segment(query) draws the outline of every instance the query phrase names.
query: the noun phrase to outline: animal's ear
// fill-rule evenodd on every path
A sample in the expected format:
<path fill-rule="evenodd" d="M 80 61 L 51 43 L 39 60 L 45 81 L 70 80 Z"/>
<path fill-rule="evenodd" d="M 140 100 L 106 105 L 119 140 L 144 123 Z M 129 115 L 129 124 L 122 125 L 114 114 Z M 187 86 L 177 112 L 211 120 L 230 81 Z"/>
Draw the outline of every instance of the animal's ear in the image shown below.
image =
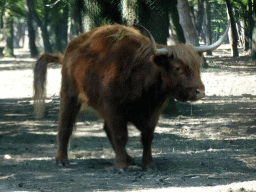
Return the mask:
<path fill-rule="evenodd" d="M 169 58 L 171 57 L 168 57 L 168 55 L 164 55 L 160 54 L 162 55 L 153 55 L 151 56 L 151 60 L 157 65 L 160 67 L 165 68 L 169 68 L 169 64 L 170 60 L 172 60 L 173 57 Z"/>

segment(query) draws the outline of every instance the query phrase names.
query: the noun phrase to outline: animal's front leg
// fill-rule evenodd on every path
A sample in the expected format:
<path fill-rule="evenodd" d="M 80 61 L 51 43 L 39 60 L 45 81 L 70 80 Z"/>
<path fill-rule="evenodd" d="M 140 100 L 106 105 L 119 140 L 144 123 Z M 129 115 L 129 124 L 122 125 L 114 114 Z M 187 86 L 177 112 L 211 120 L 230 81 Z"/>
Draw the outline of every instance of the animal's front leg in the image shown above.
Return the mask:
<path fill-rule="evenodd" d="M 125 119 L 116 114 L 113 114 L 109 116 L 110 117 L 106 120 L 106 124 L 104 128 L 107 134 L 110 141 L 115 152 L 116 156 L 114 167 L 117 169 L 126 169 L 128 166 L 130 159 L 129 160 L 127 159 L 131 157 L 127 154 L 125 147 L 127 143 L 128 139 L 127 122 Z"/>
<path fill-rule="evenodd" d="M 153 136 L 153 130 L 148 130 L 141 133 L 141 139 L 143 147 L 143 157 L 142 162 L 144 170 L 145 169 L 150 168 L 155 166 L 155 164 L 153 160 L 152 155 L 151 147 L 152 141 L 154 137 Z"/>
<path fill-rule="evenodd" d="M 116 151 L 115 146 L 113 144 L 113 140 L 111 131 L 109 127 L 105 121 L 104 125 L 104 129 L 110 142 L 112 147 L 114 151 Z M 126 151 L 126 164 L 129 165 L 133 165 L 135 164 L 133 159 Z"/>

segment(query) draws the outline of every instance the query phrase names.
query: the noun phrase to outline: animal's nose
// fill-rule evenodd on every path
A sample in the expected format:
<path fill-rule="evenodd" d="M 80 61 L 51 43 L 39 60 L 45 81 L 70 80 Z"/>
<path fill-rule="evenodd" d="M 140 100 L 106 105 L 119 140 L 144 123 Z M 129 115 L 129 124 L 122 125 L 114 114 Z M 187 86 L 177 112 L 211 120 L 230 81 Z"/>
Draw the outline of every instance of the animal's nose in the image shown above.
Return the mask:
<path fill-rule="evenodd" d="M 204 90 L 196 89 L 196 97 L 197 99 L 201 99 L 205 97 L 205 90 L 203 89 Z"/>

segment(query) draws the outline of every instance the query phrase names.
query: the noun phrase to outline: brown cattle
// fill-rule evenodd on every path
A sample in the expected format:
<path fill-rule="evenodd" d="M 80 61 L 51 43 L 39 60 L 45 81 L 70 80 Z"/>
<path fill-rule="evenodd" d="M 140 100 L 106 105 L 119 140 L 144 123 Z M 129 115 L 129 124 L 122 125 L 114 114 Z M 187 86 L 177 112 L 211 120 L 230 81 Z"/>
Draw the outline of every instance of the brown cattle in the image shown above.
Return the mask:
<path fill-rule="evenodd" d="M 156 45 L 150 34 L 150 38 L 145 37 L 138 31 L 133 28 L 116 24 L 96 28 L 86 33 L 79 36 L 71 41 L 66 49 L 64 56 L 45 54 L 40 57 L 36 64 L 35 71 L 35 103 L 40 103 L 44 98 L 44 86 L 46 70 L 45 66 L 50 62 L 57 62 L 62 64 L 62 81 L 60 103 L 60 113 L 58 131 L 58 153 L 56 159 L 57 163 L 64 165 L 68 163 L 67 147 L 80 106 L 83 102 L 97 110 L 104 120 L 104 129 L 116 155 L 115 163 L 114 167 L 122 169 L 132 163 L 132 159 L 127 153 L 125 148 L 128 138 L 127 125 L 129 122 L 135 125 L 141 132 L 141 138 L 143 146 L 143 167 L 146 168 L 154 166 L 151 151 L 151 144 L 155 127 L 158 121 L 161 110 L 167 98 L 172 95 L 178 100 L 183 101 L 195 101 L 204 97 L 204 86 L 200 78 L 200 65 L 202 61 L 201 55 L 192 46 L 183 44 L 156 49 Z M 35 109 L 37 117 L 42 116 L 43 110 L 39 110 L 43 105 L 35 105 Z M 44 71 L 39 76 L 40 68 Z"/>

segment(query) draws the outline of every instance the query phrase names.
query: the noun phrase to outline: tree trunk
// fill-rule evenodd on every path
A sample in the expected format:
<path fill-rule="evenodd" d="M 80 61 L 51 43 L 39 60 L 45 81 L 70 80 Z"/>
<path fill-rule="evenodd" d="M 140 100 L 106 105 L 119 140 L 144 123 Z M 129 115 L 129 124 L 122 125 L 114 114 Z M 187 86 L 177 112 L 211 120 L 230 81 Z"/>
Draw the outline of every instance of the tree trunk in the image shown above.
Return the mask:
<path fill-rule="evenodd" d="M 232 56 L 235 57 L 239 56 L 238 47 L 237 49 L 238 42 L 238 38 L 237 34 L 236 25 L 232 9 L 232 6 L 229 0 L 226 0 L 228 14 L 231 22 L 231 35 L 232 33 L 231 37 L 230 41 L 231 41 Z"/>
<path fill-rule="evenodd" d="M 67 6 L 65 6 L 63 10 L 62 26 L 63 31 L 62 32 L 62 51 L 64 51 L 67 46 L 68 42 L 68 21 L 69 11 L 69 7 Z"/>
<path fill-rule="evenodd" d="M 13 21 L 13 17 L 8 10 L 5 15 L 6 21 L 6 45 L 4 50 L 5 50 L 4 58 L 5 57 L 14 57 L 14 53 L 13 44 L 14 35 L 13 32 L 14 34 Z"/>
<path fill-rule="evenodd" d="M 253 5 L 253 19 L 254 23 L 253 27 L 252 42 L 252 50 L 251 55 L 253 60 L 256 60 L 256 0 L 254 0 Z"/>
<path fill-rule="evenodd" d="M 169 17 L 168 2 L 164 0 L 157 0 L 159 1 L 151 0 L 146 1 L 144 0 L 138 0 L 139 10 L 139 24 L 140 24 L 149 30 L 152 34 L 156 42 L 160 44 L 167 44 L 167 39 L 169 36 L 169 25 L 170 27 Z"/>
<path fill-rule="evenodd" d="M 189 44 L 196 46 L 199 46 L 199 42 L 197 34 L 194 26 L 191 19 L 189 8 L 187 0 L 178 0 L 178 6 L 177 4 L 179 14 L 180 22 L 181 25 L 183 29 L 185 38 L 186 39 L 186 43 Z"/>
<path fill-rule="evenodd" d="M 205 0 L 199 0 L 198 1 L 198 10 L 196 18 L 197 18 L 196 27 L 196 29 L 198 37 L 199 37 L 202 30 L 202 27 L 204 15 L 204 4 Z M 207 1 L 209 0 L 206 0 Z"/>
<path fill-rule="evenodd" d="M 84 32 L 83 15 L 83 10 L 85 9 L 85 5 L 84 0 L 76 0 L 74 1 L 73 12 L 73 17 L 76 24 L 77 25 L 75 25 L 77 29 L 76 28 L 77 33 L 76 35 L 80 34 L 78 33 L 82 33 Z"/>
<path fill-rule="evenodd" d="M 43 0 L 44 11 L 43 14 L 43 19 L 42 23 L 40 27 L 42 32 L 43 40 L 44 44 L 45 52 L 52 53 L 53 53 L 52 47 L 50 41 L 49 33 L 47 28 L 48 26 L 48 21 L 49 7 L 45 6 L 48 4 L 48 0 Z"/>
<path fill-rule="evenodd" d="M 138 25 L 139 21 L 138 8 L 138 0 L 123 0 L 122 14 L 123 16 L 122 21 L 123 19 L 122 23 L 128 26 Z"/>
<path fill-rule="evenodd" d="M 35 43 L 36 38 L 36 34 L 33 26 L 32 13 L 31 13 L 29 8 L 28 7 L 28 1 L 26 1 L 27 19 L 28 32 L 29 38 L 29 45 L 31 57 L 36 57 L 38 54 L 38 50 Z"/>
<path fill-rule="evenodd" d="M 245 24 L 243 19 L 241 22 L 240 20 L 241 30 L 241 44 L 243 48 L 244 51 L 245 49 Z"/>
<path fill-rule="evenodd" d="M 71 22 L 71 26 L 69 27 L 68 40 L 69 41 L 73 39 L 73 38 L 77 36 L 84 31 L 84 27 L 85 28 L 82 21 L 83 19 L 82 12 L 79 12 L 82 10 L 77 7 L 83 7 L 84 9 L 84 1 L 82 0 L 74 0 L 72 4 L 71 5 L 71 17 L 70 15 Z"/>
<path fill-rule="evenodd" d="M 252 5 L 253 7 L 252 2 L 252 0 L 248 0 L 248 5 L 249 9 L 248 16 L 248 44 L 250 53 L 252 50 L 252 42 L 253 44 L 252 39 L 253 27 L 254 23 L 253 20 L 253 16 Z"/>
<path fill-rule="evenodd" d="M 58 3 L 58 4 L 53 7 L 52 12 L 54 12 L 53 18 L 54 17 L 56 18 L 52 20 L 52 24 L 54 26 L 55 38 L 55 42 L 54 40 L 56 50 L 60 52 L 63 52 L 65 49 L 67 45 L 67 39 L 68 21 L 68 14 L 69 10 L 68 6 L 65 6 L 65 4 L 61 2 Z"/>
<path fill-rule="evenodd" d="M 206 0 L 205 3 L 205 7 L 206 13 L 205 11 L 206 17 L 206 32 L 207 30 L 206 35 L 206 44 L 208 45 L 212 44 L 212 40 L 211 25 L 211 16 L 210 3 Z M 212 51 L 207 51 L 206 55 L 207 54 L 208 55 L 212 55 Z"/>
<path fill-rule="evenodd" d="M 85 0 L 85 27 L 86 31 L 87 31 L 95 27 L 97 27 L 106 24 L 122 23 L 121 9 L 119 8 L 121 4 L 121 0 L 112 1 L 100 0 Z"/>
<path fill-rule="evenodd" d="M 0 12 L 1 10 L 0 15 L 0 28 L 1 30 L 4 26 L 4 17 L 6 2 L 6 0 L 2 0 L 2 2 L 0 4 Z"/>
<path fill-rule="evenodd" d="M 49 34 L 47 29 L 48 23 L 48 18 L 49 8 L 46 6 L 48 2 L 48 0 L 43 0 L 44 11 L 43 16 L 43 20 L 41 20 L 36 12 L 34 4 L 34 0 L 27 0 L 27 4 L 30 12 L 37 23 L 37 24 L 40 28 L 42 32 L 43 41 L 45 52 L 51 53 L 53 52 L 49 37 Z"/>
<path fill-rule="evenodd" d="M 183 29 L 185 38 L 186 40 L 186 44 L 190 44 L 194 46 L 199 46 L 199 40 L 197 34 L 197 33 L 191 19 L 190 12 L 187 0 L 178 0 L 178 6 L 177 4 L 179 14 L 180 22 L 181 25 Z M 209 66 L 204 58 L 203 67 L 206 68 Z"/>
<path fill-rule="evenodd" d="M 178 13 L 177 4 L 177 0 L 171 0 L 170 3 L 170 14 L 172 26 L 175 32 L 176 37 L 177 35 L 178 42 L 183 43 L 185 43 L 186 42 L 184 34 L 182 27 L 179 22 Z"/>

